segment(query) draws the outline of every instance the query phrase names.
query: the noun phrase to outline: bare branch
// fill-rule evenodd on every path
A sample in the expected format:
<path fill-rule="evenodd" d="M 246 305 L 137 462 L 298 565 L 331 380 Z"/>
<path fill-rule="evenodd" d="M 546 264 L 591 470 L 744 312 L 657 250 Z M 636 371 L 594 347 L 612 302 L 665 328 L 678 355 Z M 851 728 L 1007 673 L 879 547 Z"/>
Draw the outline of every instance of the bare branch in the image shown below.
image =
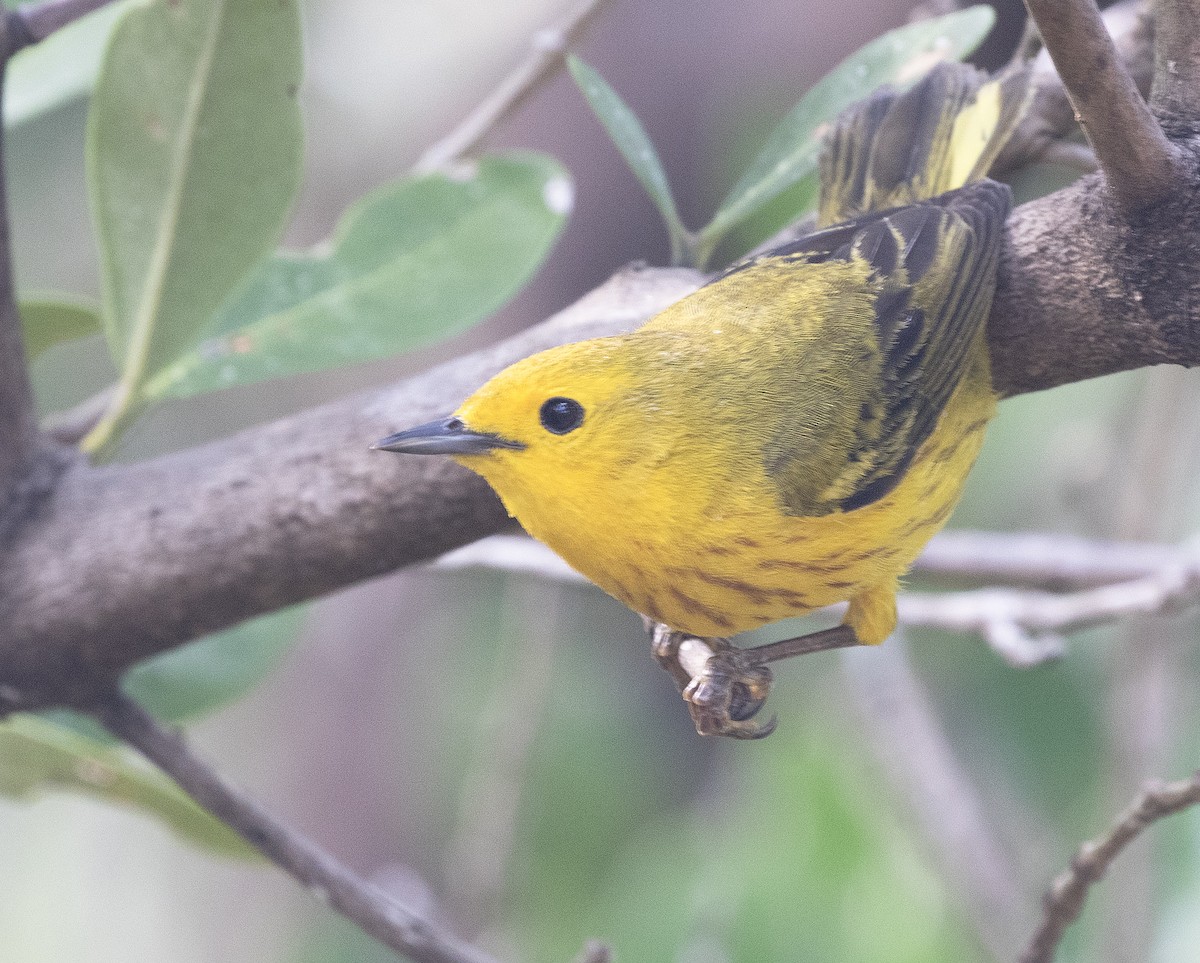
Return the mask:
<path fill-rule="evenodd" d="M 1192 125 L 1200 115 L 1200 3 L 1195 0 L 1155 0 L 1154 11 L 1156 24 L 1155 43 L 1155 65 L 1151 104 L 1173 121 L 1190 121 Z"/>
<path fill-rule="evenodd" d="M 1192 779 L 1148 786 L 1104 836 L 1083 844 L 1072 859 L 1069 867 L 1054 881 L 1044 900 L 1044 913 L 1040 926 L 1021 956 L 1021 963 L 1051 963 L 1065 931 L 1078 918 L 1091 886 L 1102 879 L 1115 859 L 1126 846 L 1154 822 L 1200 803 L 1200 771 Z"/>
<path fill-rule="evenodd" d="M 1164 614 L 1195 603 L 1200 595 L 1200 565 L 1169 566 L 1145 578 L 1063 595 L 1042 592 L 988 589 L 953 594 L 907 593 L 898 599 L 899 617 L 905 625 L 978 633 L 1015 667 L 1026 667 L 1060 655 L 1062 651 L 1061 634 L 1135 615 Z"/>
<path fill-rule="evenodd" d="M 24 344 L 22 325 L 16 302 L 8 204 L 8 193 L 3 160 L 4 151 L 3 120 L 0 116 L 0 511 L 19 500 L 18 488 L 32 467 L 37 449 L 35 407 Z M 8 12 L 2 15 L 3 36 L 0 40 L 0 99 L 2 99 L 8 61 L 13 53 L 29 42 L 22 21 L 16 13 Z"/>
<path fill-rule="evenodd" d="M 40 3 L 24 4 L 8 15 L 18 23 L 22 42 L 16 47 L 10 49 L 10 55 L 26 45 L 40 42 L 55 32 L 87 14 L 107 5 L 114 0 L 46 0 Z"/>
<path fill-rule="evenodd" d="M 463 122 L 449 134 L 426 150 L 413 167 L 416 172 L 426 172 L 437 169 L 474 151 L 495 127 L 506 117 L 513 113 L 538 86 L 562 65 L 566 52 L 598 12 L 606 0 L 587 0 L 559 25 L 541 30 L 533 37 L 529 56 L 513 70 Z"/>
<path fill-rule="evenodd" d="M 1032 61 L 1033 104 L 995 165 L 993 173 L 1002 175 L 1039 158 L 1048 148 L 1078 131 L 1074 108 L 1048 53 L 1043 49 Z M 1146 0 L 1120 0 L 1103 11 L 1102 18 L 1112 38 L 1119 58 L 1143 95 L 1149 94 L 1153 69 L 1152 35 L 1149 18 L 1143 15 Z M 1042 41 L 1031 16 L 1028 21 L 1025 38 L 1036 37 L 1039 46 Z"/>
<path fill-rule="evenodd" d="M 1191 548 L 1136 542 L 1122 542 L 1082 538 L 1062 533 L 1002 533 L 949 530 L 938 533 L 926 547 L 913 569 L 917 573 L 945 578 L 966 579 L 982 583 L 1001 583 L 1055 589 L 1090 587 L 1137 580 L 1173 567 L 1188 568 L 1200 566 L 1200 551 Z"/>
<path fill-rule="evenodd" d="M 1164 614 L 1195 603 L 1200 599 L 1200 554 L 1161 546 L 1097 542 L 1063 536 L 951 532 L 936 535 L 913 569 L 917 572 L 1054 585 L 1117 582 L 1067 594 L 994 588 L 958 593 L 905 592 L 898 599 L 898 615 L 902 625 L 978 634 L 1011 665 L 1024 669 L 1060 656 L 1065 649 L 1061 634 L 1135 615 Z M 433 566 L 440 569 L 488 568 L 528 574 L 552 580 L 586 584 L 586 580 L 544 546 L 523 536 L 498 535 L 443 556 Z"/>
<path fill-rule="evenodd" d="M 1077 118 L 1093 146 L 1115 198 L 1128 213 L 1157 204 L 1183 183 L 1181 155 L 1167 138 L 1122 63 L 1097 8 L 1094 0 L 1025 0 L 1073 104 Z"/>
<path fill-rule="evenodd" d="M 1106 541 L 1056 533 L 1005 533 L 948 529 L 935 535 L 913 567 L 913 573 L 985 583 L 1001 583 L 1056 589 L 1099 586 L 1151 577 L 1167 569 L 1200 569 L 1200 550 L 1148 543 Z M 523 535 L 495 535 L 439 557 L 430 567 L 445 570 L 484 568 L 534 575 L 552 580 L 587 584 L 587 580 L 543 545 Z"/>
<path fill-rule="evenodd" d="M 112 733 L 134 747 L 169 776 L 202 807 L 229 826 L 312 893 L 388 947 L 420 963 L 495 963 L 487 954 L 462 943 L 352 873 L 316 845 L 270 816 L 261 806 L 231 786 L 191 751 L 179 733 L 165 728 L 135 702 L 116 693 L 90 710 Z"/>

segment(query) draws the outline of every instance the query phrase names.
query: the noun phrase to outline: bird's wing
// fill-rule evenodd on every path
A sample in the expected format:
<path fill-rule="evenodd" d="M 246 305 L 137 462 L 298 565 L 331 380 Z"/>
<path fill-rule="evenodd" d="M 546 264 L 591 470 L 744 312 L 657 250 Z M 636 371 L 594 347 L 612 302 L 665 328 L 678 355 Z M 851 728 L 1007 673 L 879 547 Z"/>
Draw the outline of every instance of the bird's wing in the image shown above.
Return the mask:
<path fill-rule="evenodd" d="M 857 375 L 835 404 L 818 411 L 796 407 L 779 426 L 764 459 L 788 514 L 811 516 L 862 508 L 889 493 L 900 481 L 921 444 L 929 437 L 966 368 L 989 311 L 1005 218 L 1011 204 L 1009 188 L 990 181 L 982 181 L 925 202 L 870 215 L 816 233 L 755 260 L 789 259 L 805 264 L 866 261 L 875 290 L 873 317 L 857 327 L 858 353 Z M 843 451 L 813 450 L 818 444 L 827 448 L 833 438 Z M 848 349 L 826 344 L 813 347 L 822 352 Z M 830 425 L 813 424 L 824 418 Z"/>

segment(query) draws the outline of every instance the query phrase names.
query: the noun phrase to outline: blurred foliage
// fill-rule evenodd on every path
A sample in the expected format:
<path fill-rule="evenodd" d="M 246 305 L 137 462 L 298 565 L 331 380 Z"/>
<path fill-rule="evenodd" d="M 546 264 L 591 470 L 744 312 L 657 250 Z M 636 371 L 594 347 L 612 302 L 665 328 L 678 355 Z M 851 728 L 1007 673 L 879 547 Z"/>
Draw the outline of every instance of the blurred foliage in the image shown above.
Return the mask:
<path fill-rule="evenodd" d="M 78 792 L 152 813 L 185 839 L 221 855 L 246 859 L 259 859 L 257 852 L 223 823 L 209 815 L 162 774 L 123 751 L 97 742 L 38 716 L 16 714 L 0 723 L 0 795 L 24 800 L 53 788 Z"/>
<path fill-rule="evenodd" d="M 146 384 L 146 397 L 186 396 L 282 376 L 396 355 L 462 331 L 502 306 L 529 279 L 561 229 L 571 205 L 571 184 L 566 171 L 546 157 L 513 155 L 460 164 L 455 171 L 412 176 L 371 193 L 346 214 L 326 249 L 310 254 L 281 253 L 263 262 L 204 328 L 205 339 Z"/>
<path fill-rule="evenodd" d="M 580 90 L 663 217 L 670 240 L 673 263 L 685 263 L 704 268 L 730 231 L 744 225 L 783 195 L 789 210 L 779 226 L 793 222 L 815 208 L 818 189 L 818 159 L 826 132 L 842 111 L 884 84 L 908 86 L 941 61 L 966 59 L 990 31 L 996 18 L 991 7 L 980 5 L 892 30 L 856 51 L 813 86 L 777 126 L 718 207 L 712 220 L 694 235 L 682 225 L 663 165 L 640 121 L 619 96 L 595 70 L 575 57 L 568 58 L 570 69 Z"/>
<path fill-rule="evenodd" d="M 87 305 L 59 300 L 29 300 L 21 301 L 20 307 L 26 352 L 31 361 L 36 360 L 43 352 L 57 344 L 101 333 L 102 320 L 95 310 Z"/>

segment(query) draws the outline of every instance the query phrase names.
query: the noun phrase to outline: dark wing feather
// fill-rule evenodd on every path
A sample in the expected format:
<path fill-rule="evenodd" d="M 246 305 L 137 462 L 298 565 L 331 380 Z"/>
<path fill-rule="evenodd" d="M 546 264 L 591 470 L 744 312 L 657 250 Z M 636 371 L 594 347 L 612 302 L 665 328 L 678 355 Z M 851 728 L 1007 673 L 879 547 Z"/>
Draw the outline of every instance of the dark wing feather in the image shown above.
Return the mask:
<path fill-rule="evenodd" d="M 810 515 L 858 509 L 888 494 L 899 482 L 922 443 L 930 436 L 970 361 L 969 355 L 989 311 L 1005 218 L 1011 205 L 1009 188 L 990 181 L 982 181 L 922 203 L 870 215 L 820 231 L 761 257 L 812 264 L 835 260 L 863 259 L 870 265 L 876 290 L 873 319 L 867 328 L 878 376 L 864 397 L 846 397 L 845 404 L 854 406 L 858 425 L 844 462 L 846 469 L 836 477 L 814 477 L 811 455 L 800 444 L 784 457 L 789 438 L 803 437 L 802 421 L 814 414 L 797 408 L 794 426 L 785 426 L 767 461 L 768 470 L 778 484 L 785 509 L 792 515 Z"/>

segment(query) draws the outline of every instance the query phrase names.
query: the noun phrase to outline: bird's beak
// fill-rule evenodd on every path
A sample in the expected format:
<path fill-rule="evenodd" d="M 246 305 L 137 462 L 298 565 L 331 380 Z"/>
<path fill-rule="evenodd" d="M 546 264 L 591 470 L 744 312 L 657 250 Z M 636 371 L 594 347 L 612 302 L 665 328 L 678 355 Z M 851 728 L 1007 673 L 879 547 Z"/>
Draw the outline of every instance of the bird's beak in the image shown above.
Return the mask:
<path fill-rule="evenodd" d="M 447 417 L 391 435 L 371 445 L 371 449 L 413 454 L 466 455 L 478 455 L 502 448 L 521 450 L 525 445 L 495 435 L 472 431 L 458 417 Z"/>

